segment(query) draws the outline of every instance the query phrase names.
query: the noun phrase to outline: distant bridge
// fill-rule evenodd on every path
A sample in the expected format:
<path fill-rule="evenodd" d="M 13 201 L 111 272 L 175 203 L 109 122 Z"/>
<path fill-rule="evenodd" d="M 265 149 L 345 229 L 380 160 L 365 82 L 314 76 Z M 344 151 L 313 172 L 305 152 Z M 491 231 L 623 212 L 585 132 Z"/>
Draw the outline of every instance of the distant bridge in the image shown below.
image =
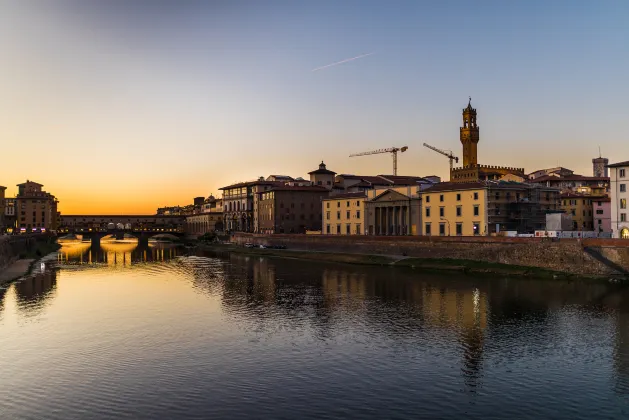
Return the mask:
<path fill-rule="evenodd" d="M 149 216 L 139 215 L 61 215 L 59 226 L 57 230 L 59 234 L 70 233 L 79 233 L 84 234 L 94 232 L 110 233 L 113 231 L 123 231 L 136 234 L 143 233 L 169 233 L 176 234 L 185 232 L 186 216 L 154 215 Z"/>

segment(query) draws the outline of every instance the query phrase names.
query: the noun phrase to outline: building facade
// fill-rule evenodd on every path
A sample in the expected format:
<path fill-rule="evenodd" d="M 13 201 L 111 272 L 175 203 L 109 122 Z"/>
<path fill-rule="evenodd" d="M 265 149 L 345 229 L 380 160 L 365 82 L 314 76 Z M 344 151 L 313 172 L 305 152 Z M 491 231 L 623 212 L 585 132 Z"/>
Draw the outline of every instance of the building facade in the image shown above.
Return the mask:
<path fill-rule="evenodd" d="M 387 235 L 391 236 L 408 235 L 416 235 L 420 234 L 421 224 L 421 204 L 419 194 L 416 189 L 413 193 L 411 187 L 403 187 L 398 189 L 393 189 L 373 190 L 368 192 L 368 198 L 365 202 L 366 227 L 368 235 Z"/>
<path fill-rule="evenodd" d="M 57 227 L 57 199 L 51 194 L 42 189 L 43 185 L 32 181 L 27 180 L 27 182 L 18 185 L 18 193 L 16 197 L 16 208 L 17 228 L 20 233 L 56 231 Z"/>
<path fill-rule="evenodd" d="M 590 194 L 599 195 L 608 193 L 610 184 L 610 177 L 592 177 L 574 174 L 565 176 L 555 175 L 544 175 L 528 181 L 530 183 L 541 185 L 546 187 L 559 189 L 563 192 L 576 192 L 581 193 L 586 192 L 583 188 L 590 188 Z"/>
<path fill-rule="evenodd" d="M 2 186 L 0 186 L 0 235 L 6 232 L 7 227 L 5 223 L 5 206 L 6 208 L 5 199 L 5 195 L 6 187 Z"/>
<path fill-rule="evenodd" d="M 226 231 L 231 232 L 253 232 L 254 186 L 255 182 L 243 182 L 220 188 L 223 193 L 223 221 Z"/>
<path fill-rule="evenodd" d="M 5 198 L 4 216 L 4 220 L 5 232 L 10 233 L 15 232 L 17 218 L 16 220 L 16 206 L 17 206 L 15 198 Z"/>
<path fill-rule="evenodd" d="M 573 193 L 562 193 L 560 197 L 561 201 L 560 209 L 572 217 L 572 230 L 577 231 L 591 231 L 595 230 L 593 202 L 598 199 L 602 199 L 605 197 L 594 197 L 589 195 Z"/>
<path fill-rule="evenodd" d="M 422 193 L 423 210 L 422 208 L 423 234 L 429 236 L 433 235 L 446 236 L 464 236 L 487 235 L 489 222 L 488 217 L 488 188 L 480 183 L 465 184 L 461 183 L 444 183 L 428 189 Z"/>
<path fill-rule="evenodd" d="M 546 225 L 546 213 L 558 210 L 559 202 L 559 190 L 530 185 L 525 183 L 487 181 L 483 182 L 462 183 L 454 182 L 438 184 L 422 192 L 423 235 L 460 236 L 485 235 L 497 234 L 506 231 L 515 231 L 521 233 L 532 233 L 536 230 L 544 230 Z"/>
<path fill-rule="evenodd" d="M 329 235 L 361 235 L 365 234 L 365 201 L 367 197 L 366 193 L 362 192 L 354 192 L 334 195 L 323 199 L 322 204 L 322 214 L 323 218 L 322 225 L 322 233 Z"/>
<path fill-rule="evenodd" d="M 312 185 L 326 187 L 329 191 L 333 188 L 335 181 L 335 177 L 336 173 L 327 169 L 327 168 L 323 161 L 322 161 L 318 169 L 313 171 L 309 172 L 310 178 Z"/>
<path fill-rule="evenodd" d="M 629 239 L 629 222 L 627 218 L 628 209 L 627 204 L 629 197 L 627 185 L 629 184 L 629 161 L 625 161 L 614 164 L 608 166 L 610 173 L 610 193 L 611 221 L 612 237 L 616 238 Z"/>
<path fill-rule="evenodd" d="M 272 187 L 266 191 L 258 192 L 258 220 L 260 233 L 274 234 L 279 233 L 306 233 L 306 231 L 321 231 L 322 221 L 322 202 L 329 194 L 329 189 L 322 186 L 299 186 L 284 185 Z"/>
<path fill-rule="evenodd" d="M 222 211 L 217 212 L 197 214 L 188 216 L 186 216 L 185 229 L 186 234 L 195 237 L 203 235 L 207 233 L 221 232 L 223 229 L 223 222 Z"/>
<path fill-rule="evenodd" d="M 593 200 L 593 214 L 594 230 L 600 233 L 612 233 L 611 214 L 611 199 L 606 196 L 599 198 Z"/>

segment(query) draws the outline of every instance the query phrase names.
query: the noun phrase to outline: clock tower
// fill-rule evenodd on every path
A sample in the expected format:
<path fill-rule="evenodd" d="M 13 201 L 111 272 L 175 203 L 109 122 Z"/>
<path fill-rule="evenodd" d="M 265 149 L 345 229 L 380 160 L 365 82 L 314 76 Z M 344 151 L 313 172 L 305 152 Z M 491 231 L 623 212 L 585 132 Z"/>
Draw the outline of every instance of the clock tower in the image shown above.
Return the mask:
<path fill-rule="evenodd" d="M 478 162 L 477 159 L 477 145 L 479 141 L 479 128 L 476 121 L 477 114 L 476 109 L 471 107 L 471 96 L 467 107 L 464 109 L 462 114 L 463 118 L 463 125 L 460 129 L 460 140 L 463 146 L 463 167 L 476 166 Z"/>

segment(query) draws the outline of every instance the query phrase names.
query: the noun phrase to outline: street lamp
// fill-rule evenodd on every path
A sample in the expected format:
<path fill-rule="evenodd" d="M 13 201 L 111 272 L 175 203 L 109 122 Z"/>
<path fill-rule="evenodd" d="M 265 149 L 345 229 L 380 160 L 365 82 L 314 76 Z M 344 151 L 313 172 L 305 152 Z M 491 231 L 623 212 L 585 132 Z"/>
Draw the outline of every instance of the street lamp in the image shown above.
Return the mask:
<path fill-rule="evenodd" d="M 448 232 L 448 236 L 452 236 L 450 234 L 450 224 L 449 220 L 443 217 L 440 217 L 440 220 L 443 220 L 447 222 Z"/>

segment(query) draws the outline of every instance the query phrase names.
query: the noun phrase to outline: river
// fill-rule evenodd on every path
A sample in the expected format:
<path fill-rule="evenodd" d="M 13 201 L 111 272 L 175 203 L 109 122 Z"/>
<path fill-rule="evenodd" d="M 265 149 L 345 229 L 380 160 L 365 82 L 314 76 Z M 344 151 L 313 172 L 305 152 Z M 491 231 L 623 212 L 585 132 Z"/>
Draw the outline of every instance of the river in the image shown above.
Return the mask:
<path fill-rule="evenodd" d="M 188 256 L 183 248 L 153 246 L 142 249 L 132 244 L 104 244 L 97 250 L 86 244 L 62 248 L 58 257 L 38 265 L 30 276 L 0 291 L 0 418 L 15 419 L 223 418 L 308 419 L 358 418 L 362 419 L 471 418 L 564 419 L 629 419 L 629 290 L 619 284 L 539 281 L 530 279 L 466 277 L 448 274 L 427 274 L 410 269 L 329 264 L 197 251 Z"/>

